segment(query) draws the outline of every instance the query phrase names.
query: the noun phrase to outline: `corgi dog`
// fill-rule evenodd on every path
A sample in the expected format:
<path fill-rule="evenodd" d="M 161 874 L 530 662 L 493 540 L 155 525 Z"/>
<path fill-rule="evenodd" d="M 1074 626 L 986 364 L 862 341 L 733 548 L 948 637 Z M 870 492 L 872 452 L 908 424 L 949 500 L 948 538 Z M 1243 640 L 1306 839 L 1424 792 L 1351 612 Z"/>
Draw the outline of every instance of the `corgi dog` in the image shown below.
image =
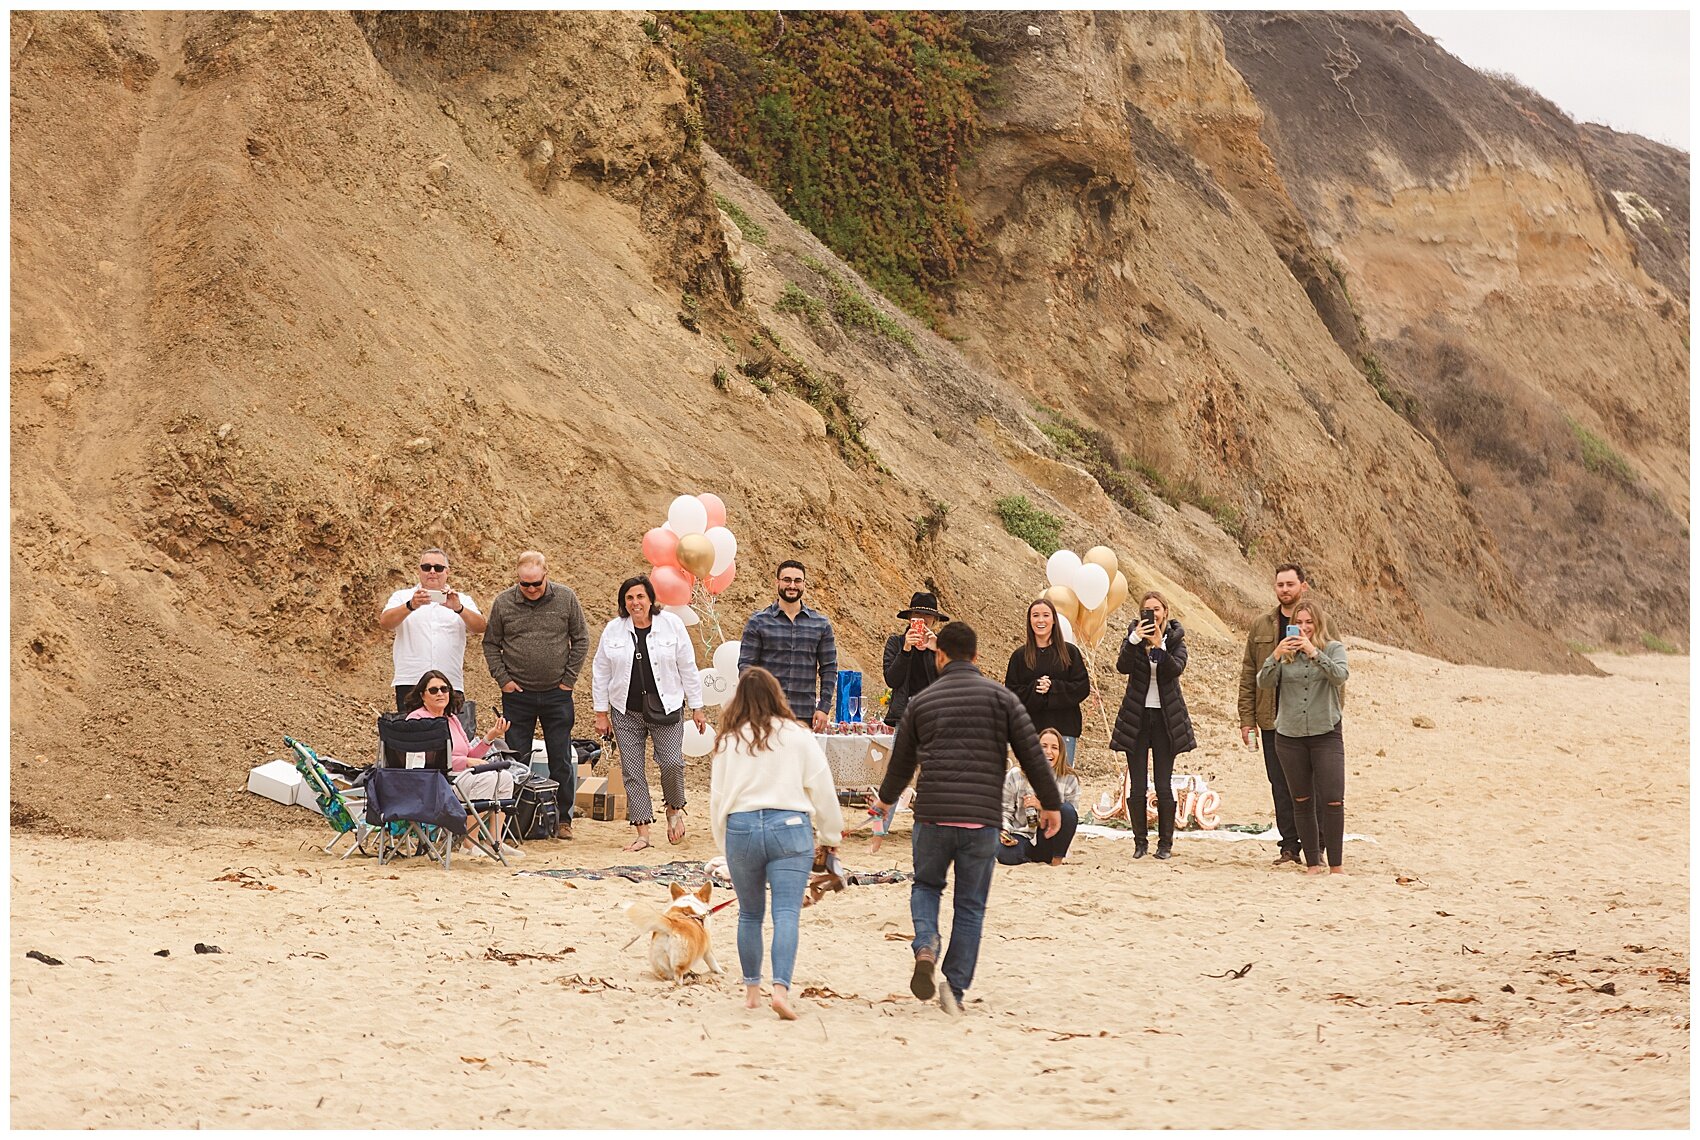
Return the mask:
<path fill-rule="evenodd" d="M 697 891 L 691 892 L 677 883 L 670 885 L 672 903 L 663 911 L 649 904 L 637 903 L 627 908 L 625 915 L 643 932 L 650 932 L 649 965 L 658 978 L 679 984 L 687 973 L 721 973 L 712 952 L 709 933 L 706 928 L 712 884 L 706 881 Z"/>

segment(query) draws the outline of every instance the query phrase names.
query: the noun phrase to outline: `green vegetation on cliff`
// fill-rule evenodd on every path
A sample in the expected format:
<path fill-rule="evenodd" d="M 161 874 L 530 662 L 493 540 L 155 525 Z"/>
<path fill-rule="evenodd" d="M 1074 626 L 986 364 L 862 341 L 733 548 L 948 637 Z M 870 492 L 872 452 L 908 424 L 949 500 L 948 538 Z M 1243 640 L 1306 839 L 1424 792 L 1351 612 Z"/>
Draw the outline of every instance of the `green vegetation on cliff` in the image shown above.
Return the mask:
<path fill-rule="evenodd" d="M 708 141 L 742 172 L 765 188 L 789 213 L 849 262 L 877 289 L 917 316 L 932 320 L 930 292 L 951 280 L 973 237 L 967 208 L 955 175 L 973 140 L 978 100 L 990 72 L 970 51 L 958 14 L 917 12 L 666 12 L 681 68 L 691 82 Z"/>

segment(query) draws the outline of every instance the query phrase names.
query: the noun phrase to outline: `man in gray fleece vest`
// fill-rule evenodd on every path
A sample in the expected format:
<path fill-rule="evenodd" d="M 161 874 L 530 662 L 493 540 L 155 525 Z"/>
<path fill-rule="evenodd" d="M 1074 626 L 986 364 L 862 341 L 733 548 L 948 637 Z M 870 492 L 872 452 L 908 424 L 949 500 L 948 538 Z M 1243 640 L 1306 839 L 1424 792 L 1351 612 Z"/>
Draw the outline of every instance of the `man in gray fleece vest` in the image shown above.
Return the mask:
<path fill-rule="evenodd" d="M 528 550 L 517 559 L 516 585 L 498 595 L 491 607 L 481 646 L 491 675 L 502 690 L 503 711 L 510 723 L 506 737 L 509 747 L 522 756 L 529 757 L 537 724 L 541 721 L 551 778 L 560 785 L 560 838 L 572 839 L 571 818 L 577 779 L 571 743 L 574 720 L 573 689 L 588 652 L 588 628 L 579 602 L 571 588 L 549 581 L 544 555 Z"/>
<path fill-rule="evenodd" d="M 945 626 L 937 636 L 938 679 L 911 700 L 900 723 L 876 806 L 882 812 L 896 799 L 920 765 L 914 804 L 912 914 L 915 931 L 911 992 L 924 1001 L 935 995 L 944 1011 L 957 1016 L 975 971 L 1002 820 L 1002 791 L 1010 748 L 1041 802 L 1040 825 L 1046 838 L 1055 835 L 1061 824 L 1061 794 L 1027 712 L 1013 692 L 985 676 L 977 669 L 977 637 L 972 627 L 960 622 Z M 933 977 L 940 950 L 938 919 L 943 887 L 954 867 L 952 937 L 942 968 L 946 984 L 938 987 Z"/>

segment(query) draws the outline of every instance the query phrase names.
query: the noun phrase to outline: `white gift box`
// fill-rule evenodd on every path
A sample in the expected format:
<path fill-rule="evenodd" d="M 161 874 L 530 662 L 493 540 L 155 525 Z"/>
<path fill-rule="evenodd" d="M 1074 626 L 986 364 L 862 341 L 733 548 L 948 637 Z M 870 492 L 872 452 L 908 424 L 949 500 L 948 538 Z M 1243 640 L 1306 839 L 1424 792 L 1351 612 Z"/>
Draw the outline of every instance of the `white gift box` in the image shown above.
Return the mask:
<path fill-rule="evenodd" d="M 313 798 L 307 791 L 304 780 L 291 762 L 283 759 L 276 759 L 251 769 L 246 789 L 279 803 L 292 806 L 303 802 L 301 796 L 306 795 L 305 803 L 316 808 Z"/>

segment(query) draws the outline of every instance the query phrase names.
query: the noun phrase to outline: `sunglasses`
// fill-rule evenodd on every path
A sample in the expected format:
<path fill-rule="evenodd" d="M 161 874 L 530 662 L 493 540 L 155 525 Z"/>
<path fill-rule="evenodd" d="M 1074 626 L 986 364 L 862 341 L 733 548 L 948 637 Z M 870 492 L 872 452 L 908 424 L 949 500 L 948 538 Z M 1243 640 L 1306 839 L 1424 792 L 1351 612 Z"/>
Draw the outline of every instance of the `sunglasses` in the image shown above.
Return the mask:
<path fill-rule="evenodd" d="M 517 580 L 517 584 L 522 588 L 530 589 L 541 588 L 545 583 L 545 579 L 540 579 L 533 581 Z"/>
<path fill-rule="evenodd" d="M 424 572 L 442 572 L 447 570 L 448 566 L 443 564 L 425 563 L 421 563 L 419 569 Z"/>
<path fill-rule="evenodd" d="M 452 692 L 451 688 L 445 686 L 435 685 L 422 690 L 427 694 L 446 694 Z"/>

